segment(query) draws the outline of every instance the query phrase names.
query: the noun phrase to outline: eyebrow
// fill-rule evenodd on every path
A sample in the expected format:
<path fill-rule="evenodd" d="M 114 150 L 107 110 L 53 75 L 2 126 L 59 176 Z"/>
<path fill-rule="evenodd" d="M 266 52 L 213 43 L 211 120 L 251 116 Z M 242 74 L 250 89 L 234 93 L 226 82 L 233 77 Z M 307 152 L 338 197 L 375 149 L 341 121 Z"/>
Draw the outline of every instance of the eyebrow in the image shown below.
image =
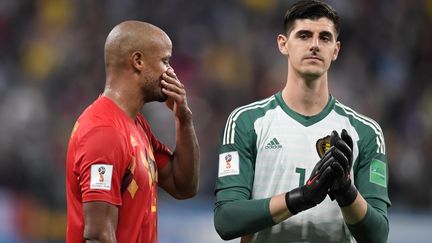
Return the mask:
<path fill-rule="evenodd" d="M 294 34 L 298 36 L 299 35 L 305 34 L 310 35 L 312 34 L 312 31 L 306 30 L 300 30 L 298 31 Z"/>
<path fill-rule="evenodd" d="M 318 34 L 321 36 L 325 36 L 332 37 L 333 39 L 333 34 L 331 32 L 327 31 L 323 31 Z"/>
<path fill-rule="evenodd" d="M 162 59 L 167 60 L 171 59 L 172 56 L 170 55 L 165 55 L 167 56 L 163 56 Z"/>
<path fill-rule="evenodd" d="M 329 31 L 321 31 L 320 33 L 319 31 L 319 36 L 324 36 L 333 38 L 334 35 Z M 308 35 L 312 35 L 312 31 L 308 30 L 300 30 L 296 32 L 295 35 L 300 35 L 304 34 Z"/>

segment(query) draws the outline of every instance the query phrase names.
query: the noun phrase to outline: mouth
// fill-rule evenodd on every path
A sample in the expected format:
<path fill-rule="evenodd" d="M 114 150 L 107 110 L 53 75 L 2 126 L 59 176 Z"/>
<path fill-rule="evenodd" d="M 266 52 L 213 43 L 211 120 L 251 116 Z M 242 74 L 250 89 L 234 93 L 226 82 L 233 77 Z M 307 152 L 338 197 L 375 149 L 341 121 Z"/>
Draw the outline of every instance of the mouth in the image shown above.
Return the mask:
<path fill-rule="evenodd" d="M 304 58 L 306 60 L 319 61 L 323 62 L 323 59 L 317 56 L 308 56 Z"/>

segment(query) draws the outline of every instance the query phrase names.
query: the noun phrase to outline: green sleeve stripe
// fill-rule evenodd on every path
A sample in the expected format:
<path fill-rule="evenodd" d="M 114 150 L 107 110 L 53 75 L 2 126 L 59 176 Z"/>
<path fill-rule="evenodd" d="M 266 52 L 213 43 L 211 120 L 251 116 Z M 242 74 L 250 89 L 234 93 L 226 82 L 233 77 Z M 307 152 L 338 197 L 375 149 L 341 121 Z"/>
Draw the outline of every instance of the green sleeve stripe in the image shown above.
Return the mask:
<path fill-rule="evenodd" d="M 377 133 L 378 134 L 382 133 L 381 129 L 378 123 L 372 119 L 363 115 L 358 113 L 352 109 L 344 105 L 338 101 L 337 100 L 335 104 L 347 112 L 353 113 L 351 114 L 361 120 L 363 120 L 373 126 L 376 129 L 374 129 Z"/>
<path fill-rule="evenodd" d="M 377 153 L 380 153 L 385 154 L 385 148 L 384 137 L 381 128 L 374 120 L 360 114 L 356 112 L 350 108 L 345 106 L 338 101 L 334 104 L 342 109 L 345 113 L 352 116 L 357 120 L 366 125 L 372 128 L 377 136 L 377 142 L 378 148 Z"/>
<path fill-rule="evenodd" d="M 378 123 L 377 124 L 374 120 L 367 117 L 358 113 L 350 108 L 342 104 L 338 101 L 336 101 L 335 105 L 342 109 L 348 114 L 352 115 L 355 118 L 360 121 L 364 124 L 370 126 L 380 138 L 383 142 L 384 141 L 381 128 Z"/>
<path fill-rule="evenodd" d="M 228 118 L 227 122 L 225 126 L 223 138 L 222 143 L 222 145 L 229 144 L 233 144 L 234 142 L 235 128 L 235 122 L 237 119 L 243 112 L 257 108 L 261 108 L 264 107 L 273 100 L 276 99 L 274 95 L 266 99 L 249 104 L 238 108 L 233 111 Z"/>
<path fill-rule="evenodd" d="M 225 126 L 223 140 L 223 144 L 228 144 L 229 139 L 229 135 L 230 135 L 234 125 L 233 125 L 239 114 L 244 110 L 254 106 L 262 104 L 267 102 L 271 97 L 268 98 L 260 101 L 259 101 L 243 106 L 236 108 L 230 115 L 227 120 L 227 122 Z"/>

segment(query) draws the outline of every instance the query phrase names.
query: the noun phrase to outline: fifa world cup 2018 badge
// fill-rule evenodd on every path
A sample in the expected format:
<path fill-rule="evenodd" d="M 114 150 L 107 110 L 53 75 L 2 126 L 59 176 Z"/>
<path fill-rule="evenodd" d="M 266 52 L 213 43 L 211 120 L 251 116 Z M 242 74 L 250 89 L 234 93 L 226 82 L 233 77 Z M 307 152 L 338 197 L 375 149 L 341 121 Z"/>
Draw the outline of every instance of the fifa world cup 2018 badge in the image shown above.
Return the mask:
<path fill-rule="evenodd" d="M 104 176 L 102 175 L 104 175 L 106 170 L 105 167 L 102 166 L 98 168 L 98 172 L 100 176 L 99 181 L 99 182 L 103 182 L 104 180 Z"/>
<path fill-rule="evenodd" d="M 228 154 L 225 156 L 226 168 L 229 169 L 231 168 L 231 162 L 232 158 L 231 154 Z"/>

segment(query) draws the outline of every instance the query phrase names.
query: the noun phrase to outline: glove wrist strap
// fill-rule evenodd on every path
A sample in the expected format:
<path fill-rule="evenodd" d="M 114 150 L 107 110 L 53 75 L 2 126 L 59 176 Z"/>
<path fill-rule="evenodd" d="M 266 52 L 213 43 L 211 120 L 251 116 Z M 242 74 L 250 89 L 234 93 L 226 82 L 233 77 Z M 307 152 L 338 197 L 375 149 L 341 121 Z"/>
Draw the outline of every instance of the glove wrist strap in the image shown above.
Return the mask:
<path fill-rule="evenodd" d="M 306 200 L 305 197 L 303 189 L 305 189 L 303 187 L 299 187 L 290 191 L 285 194 L 285 199 L 286 205 L 290 212 L 294 215 L 300 212 L 316 206 L 314 202 Z"/>
<path fill-rule="evenodd" d="M 355 200 L 357 196 L 358 192 L 354 185 L 352 184 L 350 184 L 349 188 L 343 193 L 334 192 L 334 196 L 337 202 L 340 207 L 345 207 L 351 205 Z"/>

